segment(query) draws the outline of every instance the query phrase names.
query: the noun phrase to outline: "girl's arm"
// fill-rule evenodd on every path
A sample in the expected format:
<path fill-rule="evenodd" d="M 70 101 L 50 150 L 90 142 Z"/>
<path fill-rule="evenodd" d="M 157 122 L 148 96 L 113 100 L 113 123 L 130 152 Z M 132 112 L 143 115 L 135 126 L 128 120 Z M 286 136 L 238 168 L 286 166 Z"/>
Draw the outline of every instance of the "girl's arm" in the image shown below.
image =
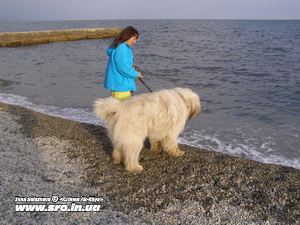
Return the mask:
<path fill-rule="evenodd" d="M 118 47 L 118 48 L 115 55 L 115 63 L 118 70 L 123 76 L 131 78 L 136 78 L 138 77 L 138 73 L 135 69 L 134 71 L 133 65 L 129 62 L 131 61 L 130 58 L 131 56 L 126 48 L 127 48 L 126 46 L 122 45 Z"/>

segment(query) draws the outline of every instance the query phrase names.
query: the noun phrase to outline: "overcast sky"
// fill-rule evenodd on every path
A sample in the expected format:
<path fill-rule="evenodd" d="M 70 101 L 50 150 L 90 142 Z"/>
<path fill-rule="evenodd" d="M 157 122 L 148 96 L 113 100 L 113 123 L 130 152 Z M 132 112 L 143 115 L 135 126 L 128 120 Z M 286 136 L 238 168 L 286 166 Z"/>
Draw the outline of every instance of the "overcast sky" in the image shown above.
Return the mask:
<path fill-rule="evenodd" d="M 300 0 L 126 0 L 34 0 L 0 0 L 0 20 L 80 20 L 113 19 L 300 19 Z"/>

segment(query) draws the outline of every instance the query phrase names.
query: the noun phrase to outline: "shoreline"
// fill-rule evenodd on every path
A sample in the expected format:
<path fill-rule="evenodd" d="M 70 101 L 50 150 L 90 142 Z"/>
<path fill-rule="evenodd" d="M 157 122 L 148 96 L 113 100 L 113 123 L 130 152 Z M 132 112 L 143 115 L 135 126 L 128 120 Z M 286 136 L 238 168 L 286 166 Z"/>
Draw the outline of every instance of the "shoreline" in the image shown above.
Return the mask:
<path fill-rule="evenodd" d="M 300 201 L 299 197 L 300 187 L 300 170 L 290 167 L 262 163 L 184 145 L 179 145 L 186 153 L 183 157 L 173 158 L 165 154 L 154 155 L 150 153 L 147 144 L 141 153 L 140 160 L 145 170 L 140 174 L 135 175 L 125 172 L 124 167 L 113 165 L 110 155 L 112 148 L 104 127 L 72 121 L 38 113 L 22 107 L 0 103 L 0 140 L 4 143 L 1 148 L 1 169 L 3 173 L 2 191 L 1 222 L 16 221 L 27 223 L 32 220 L 39 222 L 55 221 L 84 222 L 84 218 L 95 222 L 109 224 L 141 223 L 150 224 L 252 224 L 298 224 L 300 220 Z M 74 197 L 83 195 L 92 196 L 103 196 L 105 203 L 100 214 L 89 213 L 14 213 L 13 196 L 28 196 L 47 197 L 55 194 L 60 196 L 67 195 Z M 84 217 L 77 217 L 76 214 L 82 214 Z M 29 216 L 33 214 L 38 216 L 34 218 Z"/>
<path fill-rule="evenodd" d="M 250 151 L 245 153 L 237 152 L 236 154 L 234 151 L 237 145 L 230 148 L 228 144 L 222 142 L 224 141 L 220 138 L 214 141 L 214 135 L 208 136 L 202 135 L 200 129 L 195 136 L 195 134 L 191 135 L 193 129 L 187 133 L 186 130 L 182 132 L 180 137 L 178 141 L 181 144 L 187 145 L 193 147 L 205 149 L 211 151 L 219 152 L 234 156 L 252 160 L 266 164 L 273 164 L 291 167 L 298 169 L 300 169 L 300 164 L 298 158 L 294 159 L 288 158 L 282 155 L 272 155 L 272 157 L 267 157 L 269 156 L 263 154 L 259 155 L 260 151 L 258 146 L 245 145 L 246 147 L 250 146 Z M 36 104 L 30 101 L 27 97 L 10 93 L 2 93 L 0 96 L 0 102 L 5 104 L 9 104 L 27 108 L 32 110 L 36 112 L 40 112 L 49 115 L 75 121 L 89 124 L 98 125 L 105 127 L 103 123 L 98 123 L 99 119 L 94 115 L 92 111 L 76 107 L 71 109 L 76 111 L 76 113 L 72 113 L 72 115 L 64 111 L 63 105 L 56 106 L 52 105 L 50 106 L 46 106 L 42 104 Z M 206 139 L 214 142 L 213 144 L 207 145 L 203 145 L 198 142 L 195 143 L 194 140 L 197 140 L 197 135 L 200 140 Z M 266 151 L 276 151 L 276 149 L 269 149 Z M 267 144 L 266 140 L 261 145 Z M 4 84 L 9 81 L 3 80 Z M 216 144 L 220 146 L 211 147 Z M 189 125 L 185 128 L 189 129 Z M 15 104 L 16 100 L 19 103 Z M 1 78 L 0 80 L 0 87 L 1 85 Z M 229 147 L 229 150 L 226 148 Z"/>

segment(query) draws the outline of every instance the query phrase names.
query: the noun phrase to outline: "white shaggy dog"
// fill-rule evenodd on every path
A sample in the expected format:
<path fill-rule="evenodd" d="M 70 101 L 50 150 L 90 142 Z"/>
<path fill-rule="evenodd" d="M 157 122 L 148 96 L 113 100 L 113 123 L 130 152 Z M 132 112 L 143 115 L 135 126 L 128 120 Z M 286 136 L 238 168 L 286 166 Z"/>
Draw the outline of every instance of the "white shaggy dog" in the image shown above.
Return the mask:
<path fill-rule="evenodd" d="M 94 104 L 94 112 L 106 122 L 108 126 L 109 136 L 114 147 L 112 156 L 115 164 L 119 164 L 123 161 L 127 171 L 132 172 L 140 172 L 144 169 L 139 163 L 139 155 L 146 137 L 148 137 L 151 145 L 151 152 L 159 152 L 161 147 L 166 152 L 172 156 L 180 156 L 185 153 L 178 148 L 177 139 L 180 133 L 184 128 L 187 120 L 197 115 L 201 109 L 199 96 L 190 89 L 184 88 L 173 88 L 175 89 L 164 90 L 135 96 L 125 101 L 120 101 L 111 97 L 102 99 L 97 99 Z"/>

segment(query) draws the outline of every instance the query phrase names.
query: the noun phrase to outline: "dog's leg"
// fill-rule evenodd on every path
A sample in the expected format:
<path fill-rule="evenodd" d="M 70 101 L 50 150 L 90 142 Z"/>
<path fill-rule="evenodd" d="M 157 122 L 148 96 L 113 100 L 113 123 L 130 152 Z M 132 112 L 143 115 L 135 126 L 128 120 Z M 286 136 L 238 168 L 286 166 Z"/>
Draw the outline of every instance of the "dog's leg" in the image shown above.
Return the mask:
<path fill-rule="evenodd" d="M 113 160 L 114 164 L 120 164 L 122 159 L 122 157 L 121 153 L 120 148 L 114 147 L 114 149 L 112 155 Z"/>
<path fill-rule="evenodd" d="M 134 173 L 138 173 L 142 171 L 143 169 L 143 168 L 139 163 L 139 157 L 140 151 L 141 151 L 143 146 L 143 142 L 139 143 L 133 143 L 125 145 L 123 150 L 124 152 L 124 164 L 127 171 Z"/>
<path fill-rule="evenodd" d="M 151 147 L 150 146 L 150 150 L 151 152 L 156 154 L 161 152 L 161 142 L 156 140 L 150 139 L 149 139 Z"/>
<path fill-rule="evenodd" d="M 184 155 L 184 151 L 180 150 L 178 145 L 177 143 L 177 139 L 176 137 L 172 137 L 168 136 L 164 138 L 163 137 L 162 142 L 163 150 L 168 153 L 168 154 L 172 156 L 177 157 Z"/>

